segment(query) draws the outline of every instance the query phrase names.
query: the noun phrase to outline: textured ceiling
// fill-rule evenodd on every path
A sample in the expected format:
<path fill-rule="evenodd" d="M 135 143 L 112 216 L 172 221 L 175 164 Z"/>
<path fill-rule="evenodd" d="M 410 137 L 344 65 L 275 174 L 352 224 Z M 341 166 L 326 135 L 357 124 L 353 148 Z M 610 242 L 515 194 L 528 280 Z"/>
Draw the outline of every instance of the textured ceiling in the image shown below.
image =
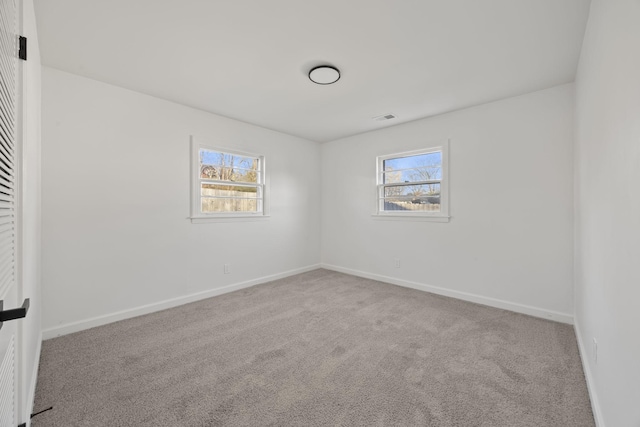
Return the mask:
<path fill-rule="evenodd" d="M 35 0 L 42 60 L 45 65 L 293 135 L 322 142 L 573 81 L 589 9 L 589 0 L 331 0 L 316 2 L 299 0 Z M 341 78 L 335 85 L 323 86 L 312 84 L 306 76 L 310 68 L 326 62 L 341 69 Z M 371 117 L 394 113 L 398 118 L 382 122 Z"/>

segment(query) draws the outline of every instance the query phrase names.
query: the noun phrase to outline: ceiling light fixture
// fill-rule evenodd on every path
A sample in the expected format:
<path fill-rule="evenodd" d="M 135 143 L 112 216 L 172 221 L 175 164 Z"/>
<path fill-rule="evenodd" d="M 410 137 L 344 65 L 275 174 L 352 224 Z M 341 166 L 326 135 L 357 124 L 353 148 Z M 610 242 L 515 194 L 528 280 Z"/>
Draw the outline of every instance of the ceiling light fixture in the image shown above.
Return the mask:
<path fill-rule="evenodd" d="M 308 76 L 311 81 L 317 84 L 323 85 L 327 85 L 332 84 L 336 82 L 340 79 L 340 72 L 337 68 L 327 65 L 322 65 L 314 68 L 310 70 Z"/>

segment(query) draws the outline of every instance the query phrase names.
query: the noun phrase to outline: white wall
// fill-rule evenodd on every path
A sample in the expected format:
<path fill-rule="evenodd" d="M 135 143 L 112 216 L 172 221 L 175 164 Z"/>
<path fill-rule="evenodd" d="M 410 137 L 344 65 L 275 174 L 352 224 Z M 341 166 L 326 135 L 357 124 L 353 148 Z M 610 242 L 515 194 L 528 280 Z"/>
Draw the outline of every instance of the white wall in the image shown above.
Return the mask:
<path fill-rule="evenodd" d="M 43 84 L 42 203 L 44 324 L 45 338 L 159 308 L 156 304 L 203 292 L 208 296 L 228 286 L 317 265 L 319 258 L 319 144 L 200 111 L 131 91 L 44 67 Z M 218 146 L 266 155 L 270 183 L 270 218 L 260 221 L 192 224 L 189 219 L 189 135 Z M 231 274 L 223 274 L 223 263 L 231 264 Z"/>
<path fill-rule="evenodd" d="M 572 155 L 573 85 L 570 84 L 331 142 L 322 145 L 322 262 L 331 268 L 386 280 L 571 323 L 573 309 L 572 279 L 573 212 Z M 378 220 L 374 218 L 376 156 L 428 147 L 450 138 L 450 223 Z M 394 268 L 394 258 L 401 259 L 401 268 Z"/>
<path fill-rule="evenodd" d="M 20 302 L 25 298 L 30 298 L 30 307 L 27 317 L 19 322 L 21 341 L 20 374 L 21 394 L 18 400 L 20 422 L 28 422 L 32 409 L 39 361 L 41 338 L 41 318 L 42 302 L 40 286 L 41 276 L 41 225 L 40 209 L 41 191 L 40 168 L 41 133 L 40 121 L 41 69 L 35 17 L 32 0 L 21 1 L 23 10 L 22 34 L 28 38 L 28 58 L 26 62 L 21 61 L 23 75 L 22 96 L 23 108 L 22 135 L 21 206 L 22 212 L 21 221 L 21 278 L 22 284 Z"/>
<path fill-rule="evenodd" d="M 600 426 L 619 427 L 640 427 L 640 271 L 638 264 L 640 257 L 640 0 L 593 0 L 576 80 L 576 233 L 576 329 L 583 348 L 583 357 L 593 403 Z M 593 337 L 598 341 L 597 364 L 592 346 Z"/>

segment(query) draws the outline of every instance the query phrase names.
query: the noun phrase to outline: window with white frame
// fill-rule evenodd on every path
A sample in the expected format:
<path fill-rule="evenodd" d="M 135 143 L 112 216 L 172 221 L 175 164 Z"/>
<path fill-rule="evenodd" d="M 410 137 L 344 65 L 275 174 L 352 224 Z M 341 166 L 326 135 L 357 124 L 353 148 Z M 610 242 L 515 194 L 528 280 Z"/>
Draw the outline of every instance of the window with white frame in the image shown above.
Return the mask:
<path fill-rule="evenodd" d="M 192 148 L 193 176 L 192 203 L 192 217 L 202 217 L 206 218 L 260 215 L 264 214 L 265 183 L 264 156 L 205 146 L 193 143 Z"/>
<path fill-rule="evenodd" d="M 382 156 L 377 157 L 377 215 L 410 216 L 448 218 L 448 180 L 447 171 L 448 143 L 443 145 L 426 149 Z"/>

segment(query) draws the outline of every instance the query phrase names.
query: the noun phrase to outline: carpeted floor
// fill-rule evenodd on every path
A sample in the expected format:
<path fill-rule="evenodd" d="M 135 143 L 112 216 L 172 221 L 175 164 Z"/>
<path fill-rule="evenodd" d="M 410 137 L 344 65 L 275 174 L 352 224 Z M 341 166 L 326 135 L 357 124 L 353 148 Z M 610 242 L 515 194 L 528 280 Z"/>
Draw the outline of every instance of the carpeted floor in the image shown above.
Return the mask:
<path fill-rule="evenodd" d="M 571 326 L 325 270 L 317 270 L 206 300 L 45 341 L 43 345 L 34 411 L 53 406 L 53 410 L 34 417 L 32 426 L 386 426 L 565 426 L 588 427 L 594 423 L 574 333 Z"/>

